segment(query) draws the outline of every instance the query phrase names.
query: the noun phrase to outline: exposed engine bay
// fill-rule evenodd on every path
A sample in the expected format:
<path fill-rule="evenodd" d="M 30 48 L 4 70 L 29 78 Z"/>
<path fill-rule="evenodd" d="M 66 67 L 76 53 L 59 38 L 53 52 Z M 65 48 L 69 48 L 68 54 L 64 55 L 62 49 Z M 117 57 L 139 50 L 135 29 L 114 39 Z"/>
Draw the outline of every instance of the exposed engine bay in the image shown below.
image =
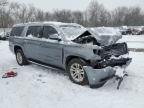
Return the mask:
<path fill-rule="evenodd" d="M 75 39 L 74 38 L 73 42 L 81 44 L 86 44 L 93 43 L 91 44 L 96 45 L 100 46 L 100 44 L 101 43 L 97 42 L 96 38 L 92 36 L 92 34 L 88 31 L 85 32 L 81 35 Z"/>
<path fill-rule="evenodd" d="M 121 58 L 119 57 L 128 53 L 128 51 L 127 44 L 125 43 L 116 43 L 118 44 L 114 44 L 109 46 L 105 46 L 100 50 L 95 49 L 94 52 L 94 53 L 99 55 L 102 59 L 98 61 L 93 62 L 92 64 L 94 68 L 104 68 L 108 66 L 114 67 L 115 66 L 121 66 L 126 65 L 127 61 L 131 60 L 131 58 L 125 57 L 127 58 L 121 57 Z M 116 58 L 111 58 L 114 57 Z"/>

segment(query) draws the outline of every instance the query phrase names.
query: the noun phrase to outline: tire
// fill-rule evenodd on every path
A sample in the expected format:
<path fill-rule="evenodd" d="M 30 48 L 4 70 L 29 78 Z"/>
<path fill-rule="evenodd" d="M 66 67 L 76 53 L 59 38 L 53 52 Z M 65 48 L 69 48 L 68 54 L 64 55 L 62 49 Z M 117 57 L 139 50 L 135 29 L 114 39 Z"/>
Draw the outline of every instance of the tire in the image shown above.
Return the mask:
<path fill-rule="evenodd" d="M 101 88 L 103 86 L 105 86 L 103 85 L 107 82 L 104 82 L 100 83 L 96 85 L 90 85 L 90 88 Z"/>
<path fill-rule="evenodd" d="M 86 73 L 83 68 L 83 66 L 86 66 L 87 65 L 86 62 L 80 59 L 74 58 L 76 59 L 72 59 L 71 62 L 70 60 L 67 66 L 67 69 L 66 69 L 68 73 L 69 77 L 69 78 L 72 82 L 80 85 L 84 85 L 88 84 L 88 81 Z"/>
<path fill-rule="evenodd" d="M 28 65 L 28 62 L 25 56 L 24 55 L 23 51 L 21 49 L 17 49 L 15 53 L 17 62 L 20 66 L 27 65 Z"/>

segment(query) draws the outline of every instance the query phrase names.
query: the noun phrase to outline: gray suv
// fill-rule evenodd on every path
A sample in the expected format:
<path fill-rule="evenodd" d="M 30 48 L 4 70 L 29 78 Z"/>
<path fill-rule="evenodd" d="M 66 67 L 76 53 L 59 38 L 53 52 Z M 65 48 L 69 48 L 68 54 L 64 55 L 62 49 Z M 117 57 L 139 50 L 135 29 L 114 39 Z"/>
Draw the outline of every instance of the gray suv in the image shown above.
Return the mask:
<path fill-rule="evenodd" d="M 20 24 L 14 25 L 10 34 L 9 42 L 10 50 L 16 55 L 16 59 L 19 65 L 27 65 L 31 62 L 35 62 L 35 63 L 53 67 L 65 70 L 68 74 L 71 81 L 77 84 L 83 85 L 88 84 L 90 84 L 90 87 L 100 87 L 106 83 L 108 79 L 112 78 L 117 75 L 116 74 L 116 68 L 114 67 L 122 67 L 128 64 L 131 60 L 130 58 L 126 57 L 122 57 L 122 55 L 124 55 L 128 53 L 127 44 L 125 43 L 117 43 L 112 45 L 106 46 L 102 46 L 97 40 L 94 35 L 87 30 L 87 29 L 80 25 L 72 23 L 50 22 L 33 22 L 35 23 L 30 23 Z"/>

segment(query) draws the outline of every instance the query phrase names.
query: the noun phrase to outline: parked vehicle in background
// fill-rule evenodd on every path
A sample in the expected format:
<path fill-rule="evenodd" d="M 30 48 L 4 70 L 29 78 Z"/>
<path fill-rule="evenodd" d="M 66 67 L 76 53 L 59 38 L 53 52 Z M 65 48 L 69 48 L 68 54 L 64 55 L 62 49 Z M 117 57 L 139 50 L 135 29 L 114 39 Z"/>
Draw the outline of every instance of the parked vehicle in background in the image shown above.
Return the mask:
<path fill-rule="evenodd" d="M 8 40 L 10 34 L 11 28 L 0 28 L 0 40 Z"/>
<path fill-rule="evenodd" d="M 135 35 L 140 35 L 144 34 L 144 27 L 142 26 L 140 26 L 136 27 L 138 26 L 134 27 L 133 26 L 133 30 L 136 31 L 132 34 Z"/>
<path fill-rule="evenodd" d="M 0 40 L 6 40 L 5 34 L 6 33 L 2 32 L 0 34 Z"/>
<path fill-rule="evenodd" d="M 143 26 L 139 34 L 142 35 L 144 34 L 144 28 Z"/>
<path fill-rule="evenodd" d="M 122 26 L 121 28 L 120 26 L 120 31 L 122 35 L 142 35 L 144 32 L 144 28 L 143 30 L 144 27 L 142 26 Z"/>
<path fill-rule="evenodd" d="M 117 73 L 117 68 L 125 65 L 125 66 L 132 60 L 128 57 L 124 57 L 121 55 L 128 54 L 128 50 L 127 45 L 126 43 L 116 43 L 112 45 L 106 46 L 100 45 L 102 44 L 98 42 L 96 37 L 90 33 L 87 29 L 80 25 L 72 23 L 50 22 L 39 22 L 37 23 L 32 23 L 18 24 L 14 26 L 13 27 L 10 36 L 9 41 L 9 45 L 11 50 L 16 56 L 17 63 L 22 66 L 23 65 L 28 65 L 30 61 L 31 62 L 35 62 L 35 63 L 47 66 L 47 65 L 53 67 L 62 69 L 68 72 L 69 77 L 71 81 L 77 84 L 84 85 L 89 83 L 91 87 L 96 86 L 94 87 L 99 87 L 103 85 L 111 78 L 115 76 L 118 76 Z M 124 71 L 122 71 L 123 75 Z"/>
<path fill-rule="evenodd" d="M 87 28 L 89 29 L 92 34 L 93 32 L 93 34 L 99 43 L 101 43 L 101 45 L 106 46 L 111 45 L 115 43 L 120 39 L 122 38 L 122 36 L 118 29 L 117 29 L 110 27 L 97 27 L 93 28 Z"/>
<path fill-rule="evenodd" d="M 122 35 L 131 35 L 132 34 L 132 30 L 128 27 L 127 26 L 123 26 L 119 28 L 120 31 Z"/>
<path fill-rule="evenodd" d="M 10 32 L 1 32 L 0 35 L 0 40 L 7 40 L 9 38 Z"/>

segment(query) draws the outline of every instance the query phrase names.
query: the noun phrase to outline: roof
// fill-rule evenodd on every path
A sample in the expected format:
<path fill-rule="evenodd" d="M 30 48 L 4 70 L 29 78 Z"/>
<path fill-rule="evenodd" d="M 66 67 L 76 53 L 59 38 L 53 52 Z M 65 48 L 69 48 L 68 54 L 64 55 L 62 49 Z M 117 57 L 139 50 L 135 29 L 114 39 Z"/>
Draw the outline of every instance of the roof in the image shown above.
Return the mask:
<path fill-rule="evenodd" d="M 69 23 L 57 22 L 53 21 L 49 21 L 47 22 L 34 22 L 22 23 L 14 25 L 14 27 L 19 26 L 28 26 L 41 25 L 45 24 L 58 26 L 65 25 L 79 25 L 75 23 Z"/>

